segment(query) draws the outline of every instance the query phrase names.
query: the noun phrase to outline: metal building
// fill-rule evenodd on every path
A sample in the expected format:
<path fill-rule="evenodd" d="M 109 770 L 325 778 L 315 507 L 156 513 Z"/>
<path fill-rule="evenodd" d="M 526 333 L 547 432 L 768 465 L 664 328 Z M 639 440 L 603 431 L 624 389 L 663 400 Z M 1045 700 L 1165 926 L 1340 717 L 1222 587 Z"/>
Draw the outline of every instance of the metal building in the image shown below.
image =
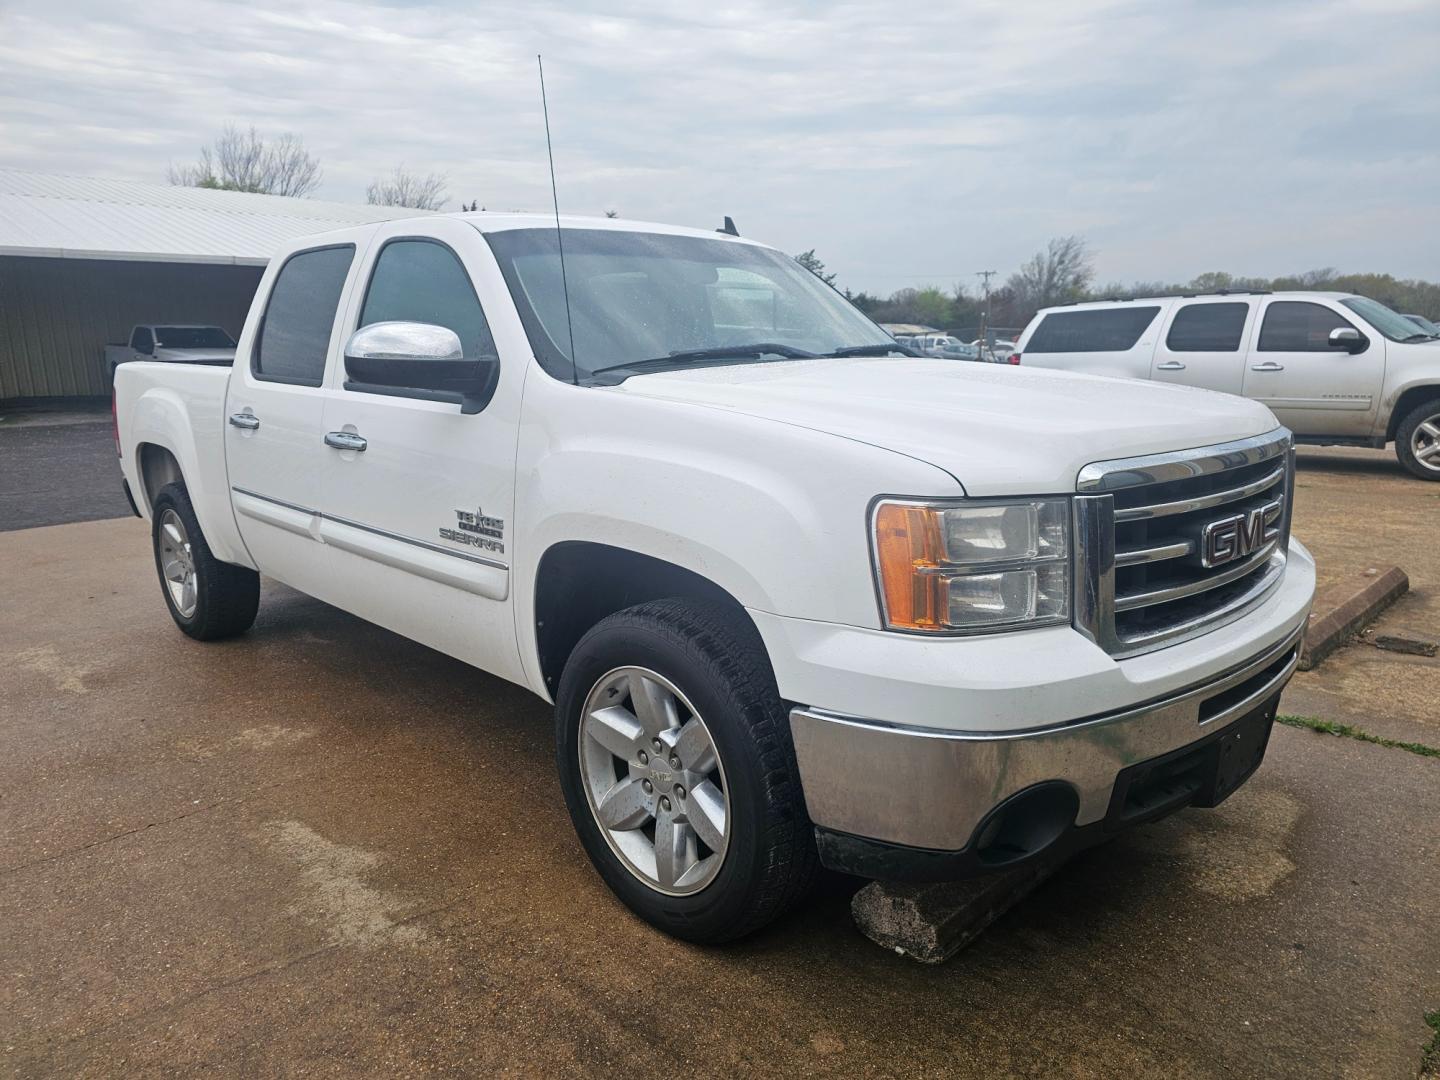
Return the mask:
<path fill-rule="evenodd" d="M 0 169 L 0 400 L 110 393 L 103 357 L 104 344 L 123 342 L 135 323 L 214 324 L 238 336 L 260 276 L 272 252 L 287 238 L 367 222 L 416 215 L 421 211 Z"/>

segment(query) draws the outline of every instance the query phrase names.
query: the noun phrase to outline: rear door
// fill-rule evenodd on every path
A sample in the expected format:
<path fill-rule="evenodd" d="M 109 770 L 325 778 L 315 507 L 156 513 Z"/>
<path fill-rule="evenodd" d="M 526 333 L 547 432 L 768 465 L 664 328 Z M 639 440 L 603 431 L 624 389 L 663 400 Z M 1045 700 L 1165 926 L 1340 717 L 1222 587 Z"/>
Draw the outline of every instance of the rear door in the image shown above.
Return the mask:
<path fill-rule="evenodd" d="M 364 449 L 325 448 L 322 534 L 331 551 L 340 605 L 372 621 L 506 678 L 522 679 L 509 598 L 516 439 L 525 356 L 505 356 L 494 397 L 481 412 L 467 416 L 443 394 L 359 385 L 346 378 L 342 359 L 333 375 L 323 428 L 347 441 L 363 440 Z M 414 221 L 386 225 L 377 232 L 345 320 L 345 335 L 373 322 L 408 321 L 447 327 L 459 336 L 466 358 L 497 355 L 481 296 L 508 297 L 502 277 L 478 231 L 460 220 L 426 220 L 421 236 Z"/>
<path fill-rule="evenodd" d="M 355 259 L 355 245 L 341 244 L 296 251 L 286 258 L 275 276 L 262 315 L 246 353 L 239 353 L 227 390 L 225 428 L 226 462 L 237 524 L 250 555 L 261 571 L 312 595 L 325 595 L 326 554 L 318 532 L 322 475 L 327 452 L 323 442 L 323 386 L 328 358 L 336 346 L 338 309 Z"/>
<path fill-rule="evenodd" d="M 1160 314 L 1172 302 L 1163 300 L 1111 304 L 1102 307 L 1052 310 L 1044 315 L 1024 346 L 1022 353 L 1024 365 L 1143 379 L 1149 379 Z"/>
<path fill-rule="evenodd" d="M 1245 347 L 1256 306 L 1254 302 L 1242 299 L 1196 298 L 1178 302 L 1158 338 L 1152 365 L 1152 377 L 1155 381 L 1176 383 L 1239 395 L 1244 391 Z"/>
<path fill-rule="evenodd" d="M 1318 298 L 1314 300 L 1266 299 L 1261 307 L 1260 326 L 1248 354 L 1244 383 L 1244 395 L 1268 405 L 1284 425 L 1300 435 L 1368 436 L 1374 426 L 1384 371 L 1384 339 L 1345 315 L 1335 305 Z M 1367 343 L 1363 351 L 1354 354 L 1327 344 L 1331 330 L 1347 326 L 1359 330 Z"/>

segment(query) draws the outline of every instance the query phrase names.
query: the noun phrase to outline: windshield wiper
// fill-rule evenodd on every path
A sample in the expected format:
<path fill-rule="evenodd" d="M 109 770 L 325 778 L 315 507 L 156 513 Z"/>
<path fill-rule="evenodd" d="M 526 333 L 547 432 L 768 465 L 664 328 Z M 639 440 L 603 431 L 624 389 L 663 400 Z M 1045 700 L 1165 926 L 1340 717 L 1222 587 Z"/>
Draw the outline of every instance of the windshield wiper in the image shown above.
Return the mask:
<path fill-rule="evenodd" d="M 1438 339 L 1436 335 L 1421 332 L 1410 335 L 1402 339 L 1402 343 L 1407 343 L 1434 340 Z"/>
<path fill-rule="evenodd" d="M 632 361 L 608 366 L 593 370 L 592 375 L 623 369 L 635 369 L 655 367 L 675 363 L 711 359 L 746 358 L 760 358 L 767 355 L 775 355 L 788 359 L 801 359 L 816 358 L 816 353 L 779 343 L 761 342 L 745 344 L 676 351 L 666 356 Z"/>
<path fill-rule="evenodd" d="M 894 352 L 905 356 L 916 357 L 920 355 L 908 347 L 897 342 L 886 344 L 871 344 L 840 347 L 824 355 L 828 357 L 840 358 L 853 357 L 884 356 Z"/>

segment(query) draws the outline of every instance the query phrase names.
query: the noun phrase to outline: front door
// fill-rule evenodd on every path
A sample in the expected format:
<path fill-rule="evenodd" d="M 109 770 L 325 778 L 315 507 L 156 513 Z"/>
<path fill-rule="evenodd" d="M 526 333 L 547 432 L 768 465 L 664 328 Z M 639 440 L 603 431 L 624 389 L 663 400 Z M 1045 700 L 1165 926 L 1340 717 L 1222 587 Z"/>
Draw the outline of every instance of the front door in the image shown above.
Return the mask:
<path fill-rule="evenodd" d="M 224 440 L 231 495 L 241 536 L 253 560 L 265 573 L 312 595 L 326 596 L 326 554 L 318 532 L 323 468 L 325 464 L 323 382 L 336 331 L 338 306 L 355 256 L 355 246 L 347 244 L 300 251 L 288 256 L 273 280 L 265 310 L 246 351 L 238 351 L 225 405 Z"/>
<path fill-rule="evenodd" d="M 340 367 L 335 373 L 325 411 L 325 430 L 339 446 L 327 448 L 322 534 L 330 548 L 342 605 L 363 617 L 508 679 L 522 680 L 510 602 L 514 468 L 523 366 L 519 357 L 502 358 L 498 389 L 482 412 L 466 416 L 447 395 L 355 386 Z M 477 232 L 463 221 L 426 221 L 424 237 L 413 236 L 414 222 L 386 226 L 378 233 L 362 270 L 365 283 L 346 318 L 346 333 L 375 322 L 408 321 L 447 327 L 457 333 L 466 357 L 496 356 L 497 350 L 472 281 L 492 279 L 489 288 L 505 287 Z"/>
<path fill-rule="evenodd" d="M 1284 425 L 1299 435 L 1369 436 L 1374 426 L 1384 373 L 1384 340 L 1361 329 L 1367 346 L 1356 354 L 1328 344 L 1330 332 L 1338 328 L 1362 329 L 1326 302 L 1270 299 L 1263 304 L 1260 329 L 1249 350 L 1244 382 L 1244 395 L 1267 405 Z"/>

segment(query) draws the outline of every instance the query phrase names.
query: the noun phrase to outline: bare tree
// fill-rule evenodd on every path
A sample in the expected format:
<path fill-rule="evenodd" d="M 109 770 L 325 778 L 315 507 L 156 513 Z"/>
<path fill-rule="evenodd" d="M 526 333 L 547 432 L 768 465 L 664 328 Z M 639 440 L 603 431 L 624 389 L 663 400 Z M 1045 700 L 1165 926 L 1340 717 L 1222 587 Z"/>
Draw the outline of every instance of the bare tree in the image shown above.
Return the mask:
<path fill-rule="evenodd" d="M 604 211 L 604 215 L 606 218 L 613 219 L 618 218 L 618 211 L 614 209 L 608 209 Z"/>
<path fill-rule="evenodd" d="M 168 181 L 175 185 L 300 197 L 310 195 L 319 185 L 323 175 L 318 159 L 309 153 L 300 137 L 291 133 L 284 133 L 268 141 L 260 136 L 253 126 L 244 131 L 233 125 L 227 125 L 213 143 L 202 148 L 198 161 L 190 165 L 168 167 Z"/>
<path fill-rule="evenodd" d="M 1090 255 L 1084 240 L 1076 235 L 1052 239 L 1045 250 L 1036 254 L 1006 281 L 1006 285 L 1013 295 L 1016 306 L 1031 313 L 1040 308 L 1082 297 L 1094 276 Z"/>
<path fill-rule="evenodd" d="M 384 205 L 426 210 L 439 210 L 449 198 L 444 174 L 431 173 L 422 177 L 406 171 L 403 163 L 396 166 L 389 178 L 376 178 L 367 188 L 367 203 L 374 205 Z"/>

